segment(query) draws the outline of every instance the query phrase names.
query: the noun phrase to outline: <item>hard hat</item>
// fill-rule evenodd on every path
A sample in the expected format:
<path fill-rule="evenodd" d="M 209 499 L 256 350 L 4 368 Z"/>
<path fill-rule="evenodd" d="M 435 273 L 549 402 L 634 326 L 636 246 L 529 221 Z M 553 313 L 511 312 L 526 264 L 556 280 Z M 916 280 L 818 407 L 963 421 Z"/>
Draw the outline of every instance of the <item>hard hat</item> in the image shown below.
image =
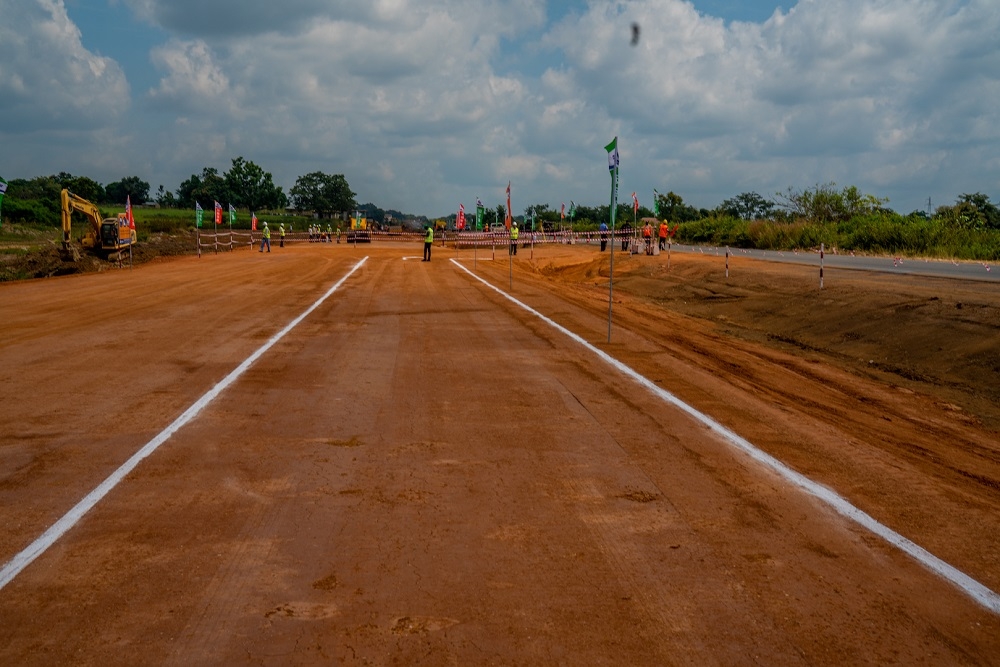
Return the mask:
<path fill-rule="evenodd" d="M 263 224 L 265 225 L 263 226 L 267 226 L 268 224 L 266 220 Z"/>

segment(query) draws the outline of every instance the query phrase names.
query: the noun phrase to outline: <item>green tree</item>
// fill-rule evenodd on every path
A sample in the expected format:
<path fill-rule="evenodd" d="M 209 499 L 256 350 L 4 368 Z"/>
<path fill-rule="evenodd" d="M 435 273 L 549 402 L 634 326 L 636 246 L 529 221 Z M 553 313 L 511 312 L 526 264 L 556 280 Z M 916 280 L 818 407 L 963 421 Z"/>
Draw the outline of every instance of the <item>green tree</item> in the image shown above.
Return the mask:
<path fill-rule="evenodd" d="M 327 217 L 331 215 L 355 210 L 357 206 L 354 193 L 350 188 L 343 174 L 329 175 L 319 171 L 315 171 L 297 178 L 295 185 L 290 190 L 293 205 L 299 210 L 313 210 L 321 217 Z"/>
<path fill-rule="evenodd" d="M 194 208 L 196 202 L 200 204 L 207 209 L 217 200 L 221 205 L 232 200 L 224 178 L 220 176 L 217 169 L 205 167 L 201 176 L 193 175 L 181 183 L 177 191 L 178 208 Z"/>
<path fill-rule="evenodd" d="M 232 167 L 224 176 L 226 186 L 234 206 L 252 211 L 284 208 L 286 200 L 281 188 L 274 185 L 271 172 L 266 172 L 252 161 L 247 161 L 241 156 L 232 160 Z"/>
<path fill-rule="evenodd" d="M 888 198 L 879 198 L 872 195 L 863 194 L 854 186 L 845 187 L 842 191 L 838 191 L 834 182 L 822 185 L 817 184 L 814 188 L 798 191 L 790 187 L 786 192 L 776 194 L 777 204 L 789 212 L 793 218 L 801 218 L 820 223 L 845 221 L 857 216 L 884 211 L 883 205 L 888 202 Z"/>
<path fill-rule="evenodd" d="M 140 205 L 148 201 L 149 197 L 150 186 L 148 182 L 143 181 L 137 176 L 130 176 L 124 178 L 120 181 L 108 184 L 105 188 L 108 202 L 123 205 L 129 200 L 134 205 Z"/>
<path fill-rule="evenodd" d="M 388 213 L 373 203 L 369 203 L 358 206 L 358 210 L 364 213 L 367 220 L 374 222 L 380 225 L 384 224 L 386 220 L 386 214 Z"/>
<path fill-rule="evenodd" d="M 962 194 L 956 204 L 965 204 L 969 215 L 976 218 L 978 228 L 995 229 L 1000 229 L 1000 209 L 992 203 L 987 195 L 978 192 L 973 194 Z"/>
<path fill-rule="evenodd" d="M 10 199 L 35 200 L 50 201 L 57 211 L 60 206 L 59 199 L 62 186 L 55 176 L 39 177 L 31 179 L 13 179 L 9 181 L 6 197 Z"/>
<path fill-rule="evenodd" d="M 769 218 L 775 206 L 774 202 L 766 199 L 756 192 L 745 192 L 733 198 L 725 200 L 720 206 L 721 211 L 731 216 L 747 220 L 756 220 Z"/>
<path fill-rule="evenodd" d="M 667 220 L 675 222 L 684 222 L 698 220 L 705 216 L 700 211 L 684 203 L 682 197 L 672 191 L 665 194 L 657 193 L 655 196 L 660 216 Z"/>
<path fill-rule="evenodd" d="M 107 201 L 106 188 L 99 183 L 85 176 L 77 177 L 65 172 L 62 172 L 53 178 L 59 183 L 61 187 L 67 189 L 74 194 L 83 198 L 95 204 Z"/>
<path fill-rule="evenodd" d="M 173 193 L 165 190 L 164 185 L 159 185 L 155 201 L 161 208 L 173 208 L 177 206 L 177 201 L 175 198 Z"/>

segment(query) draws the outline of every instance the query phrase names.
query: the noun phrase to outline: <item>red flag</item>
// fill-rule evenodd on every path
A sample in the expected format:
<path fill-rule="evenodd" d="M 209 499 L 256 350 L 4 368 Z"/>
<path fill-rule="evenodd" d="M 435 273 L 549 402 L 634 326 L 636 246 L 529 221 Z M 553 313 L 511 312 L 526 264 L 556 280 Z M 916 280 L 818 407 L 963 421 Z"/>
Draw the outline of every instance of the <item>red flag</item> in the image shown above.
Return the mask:
<path fill-rule="evenodd" d="M 251 224 L 252 222 L 252 230 L 255 231 L 257 230 L 257 218 L 255 214 L 256 213 L 252 213 Z"/>
<path fill-rule="evenodd" d="M 563 202 L 561 206 L 560 220 L 561 219 L 562 221 L 565 217 L 565 203 Z"/>
<path fill-rule="evenodd" d="M 508 230 L 511 228 L 512 218 L 510 199 L 510 193 L 511 185 L 509 180 L 506 191 L 507 199 L 507 208 L 505 220 L 505 226 Z"/>
<path fill-rule="evenodd" d="M 134 220 L 132 209 L 130 201 L 130 195 L 127 195 L 126 210 L 126 216 L 129 223 L 129 228 L 133 230 L 135 229 L 135 225 Z"/>
<path fill-rule="evenodd" d="M 221 204 L 217 201 L 215 201 L 215 224 L 221 224 L 222 218 L 222 209 Z"/>
<path fill-rule="evenodd" d="M 457 226 L 459 230 L 464 229 L 465 225 L 465 219 L 464 204 L 460 204 L 459 210 L 457 218 Z"/>
<path fill-rule="evenodd" d="M 633 191 L 632 196 L 634 203 L 634 213 L 637 213 L 639 207 L 639 203 L 636 194 L 637 193 Z"/>

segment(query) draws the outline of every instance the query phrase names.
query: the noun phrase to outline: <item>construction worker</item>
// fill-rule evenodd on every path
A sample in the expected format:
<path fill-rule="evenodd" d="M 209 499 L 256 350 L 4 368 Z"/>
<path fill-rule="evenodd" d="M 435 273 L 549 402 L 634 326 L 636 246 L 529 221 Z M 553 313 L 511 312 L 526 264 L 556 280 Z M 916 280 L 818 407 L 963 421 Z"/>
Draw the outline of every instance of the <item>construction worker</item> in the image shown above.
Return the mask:
<path fill-rule="evenodd" d="M 652 228 L 651 224 L 647 221 L 643 228 L 643 236 L 645 247 L 645 254 L 652 255 Z"/>
<path fill-rule="evenodd" d="M 336 232 L 337 241 L 338 245 L 340 243 L 341 235 L 341 227 L 339 223 L 338 224 Z"/>
<path fill-rule="evenodd" d="M 260 248 L 260 252 L 263 252 L 266 244 L 268 254 L 271 250 L 270 245 L 270 232 L 267 221 L 265 221 L 263 226 L 261 244 Z"/>
<path fill-rule="evenodd" d="M 659 239 L 659 249 L 664 250 L 666 246 L 667 237 L 668 237 L 669 228 L 665 220 L 660 223 L 658 231 Z"/>
<path fill-rule="evenodd" d="M 332 224 L 328 223 L 327 230 L 327 242 L 333 242 L 333 231 Z"/>
<path fill-rule="evenodd" d="M 431 250 L 434 236 L 433 227 L 428 224 L 425 228 L 424 250 L 422 261 L 427 261 L 428 263 L 431 259 Z"/>
<path fill-rule="evenodd" d="M 517 255 L 517 249 L 518 227 L 516 222 L 512 222 L 510 233 L 510 244 L 509 255 Z"/>
<path fill-rule="evenodd" d="M 284 248 L 284 241 L 286 232 L 283 223 L 279 223 L 279 247 Z"/>

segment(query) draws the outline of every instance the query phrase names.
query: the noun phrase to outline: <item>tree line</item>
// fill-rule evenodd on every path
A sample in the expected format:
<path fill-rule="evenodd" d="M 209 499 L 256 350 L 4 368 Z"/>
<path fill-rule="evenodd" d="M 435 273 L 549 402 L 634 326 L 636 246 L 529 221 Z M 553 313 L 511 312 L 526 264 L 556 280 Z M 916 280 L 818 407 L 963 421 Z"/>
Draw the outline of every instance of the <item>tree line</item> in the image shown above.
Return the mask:
<path fill-rule="evenodd" d="M 138 207 L 150 202 L 166 208 L 194 209 L 196 201 L 207 208 L 215 201 L 246 211 L 283 210 L 290 205 L 297 210 L 316 212 L 321 218 L 362 209 L 370 220 L 381 223 L 415 217 L 396 211 L 386 211 L 371 203 L 359 206 L 344 175 L 315 171 L 298 177 L 287 195 L 273 182 L 272 174 L 241 156 L 233 159 L 231 169 L 221 173 L 210 166 L 184 180 L 174 193 L 161 186 L 151 195 L 149 183 L 134 175 L 103 185 L 88 177 L 66 173 L 29 179 L 11 179 L 3 205 L 3 216 L 10 221 L 59 225 L 59 191 L 64 188 L 96 204 L 122 206 L 128 201 Z M 856 186 L 838 188 L 834 182 L 799 190 L 790 188 L 769 198 L 750 191 L 726 199 L 713 209 L 690 207 L 677 192 L 655 193 L 653 207 L 641 206 L 636 211 L 631 200 L 619 203 L 615 217 L 620 225 L 651 216 L 674 223 L 690 223 L 711 220 L 767 221 L 777 223 L 805 222 L 823 224 L 845 223 L 853 219 L 879 217 L 889 220 L 930 220 L 949 228 L 987 232 L 1000 231 L 1000 208 L 983 193 L 962 194 L 954 204 L 940 206 L 932 212 L 918 210 L 902 216 L 886 206 L 889 200 L 861 192 Z M 569 208 L 553 208 L 547 203 L 529 205 L 517 219 L 523 224 L 531 220 L 548 227 L 563 223 L 589 229 L 610 220 L 610 207 L 578 205 L 571 201 Z M 507 212 L 501 203 L 494 209 L 487 208 L 486 223 L 503 221 Z M 446 217 L 454 221 L 455 213 Z"/>
<path fill-rule="evenodd" d="M 974 230 L 1000 230 L 1000 208 L 984 193 L 962 194 L 953 205 L 938 206 L 933 212 L 916 210 L 904 216 L 887 207 L 888 199 L 862 193 L 855 185 L 839 189 L 834 182 L 799 190 L 791 188 L 768 199 L 756 192 L 745 192 L 725 200 L 713 209 L 696 208 L 685 203 L 682 197 L 675 192 L 655 193 L 653 208 L 640 205 L 636 211 L 633 202 L 620 202 L 616 210 L 616 220 L 618 225 L 653 217 L 675 223 L 727 218 L 748 221 L 767 221 L 781 223 L 804 221 L 821 224 L 846 222 L 858 217 L 873 216 L 899 217 L 941 221 L 952 227 Z M 610 221 L 610 205 L 591 207 L 571 202 L 569 207 L 562 205 L 556 210 L 546 203 L 529 205 L 518 219 L 525 222 L 533 219 L 550 225 L 561 223 L 588 226 Z M 496 207 L 495 217 L 502 222 L 506 208 L 501 204 Z M 494 211 L 487 208 L 487 219 L 494 219 Z"/>
<path fill-rule="evenodd" d="M 152 203 L 165 208 L 193 209 L 197 203 L 208 209 L 217 201 L 228 209 L 229 204 L 238 209 L 257 212 L 283 210 L 290 205 L 298 210 L 315 212 L 322 218 L 357 209 L 355 195 L 343 174 L 332 175 L 317 171 L 298 177 L 288 194 L 274 184 L 272 174 L 242 157 L 233 158 L 231 168 L 220 174 L 217 168 L 205 167 L 200 174 L 193 174 L 182 182 L 175 192 L 166 191 L 162 184 L 155 193 L 150 193 L 150 184 L 137 176 L 132 176 L 104 185 L 86 176 L 77 176 L 64 172 L 55 175 L 24 179 L 15 178 L 9 181 L 2 212 L 5 219 L 12 222 L 36 222 L 46 224 L 59 224 L 60 190 L 65 189 L 97 205 L 124 206 L 128 200 L 134 207 Z"/>

